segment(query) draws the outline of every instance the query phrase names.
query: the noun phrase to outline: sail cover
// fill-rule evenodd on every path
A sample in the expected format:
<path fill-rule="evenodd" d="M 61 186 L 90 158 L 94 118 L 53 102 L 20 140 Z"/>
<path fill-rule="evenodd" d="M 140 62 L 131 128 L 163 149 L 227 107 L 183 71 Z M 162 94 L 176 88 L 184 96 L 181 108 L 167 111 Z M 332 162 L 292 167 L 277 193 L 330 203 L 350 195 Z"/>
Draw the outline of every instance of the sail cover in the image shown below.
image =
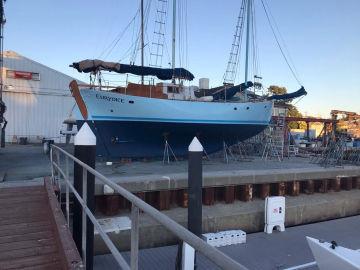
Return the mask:
<path fill-rule="evenodd" d="M 69 66 L 78 70 L 78 72 L 82 72 L 86 73 L 95 72 L 102 70 L 115 72 L 123 74 L 128 73 L 141 76 L 155 76 L 161 80 L 170 80 L 174 78 L 181 79 L 189 80 L 190 81 L 194 79 L 194 75 L 190 72 L 184 68 L 166 69 L 151 67 L 144 67 L 135 65 L 131 65 L 123 64 L 112 62 L 107 62 L 100 60 L 95 59 L 93 60 L 88 59 L 79 62 L 75 62 Z"/>
<path fill-rule="evenodd" d="M 292 99 L 300 97 L 304 95 L 307 95 L 307 93 L 304 87 L 302 86 L 300 89 L 292 93 L 285 94 L 279 95 L 273 95 L 267 98 L 269 100 L 285 100 Z"/>
<path fill-rule="evenodd" d="M 224 86 L 208 89 L 199 89 L 199 90 L 195 92 L 195 96 L 199 98 L 199 97 L 206 96 L 213 96 L 213 100 L 224 100 L 224 99 L 228 100 L 232 98 L 237 92 L 242 92 L 248 88 L 252 87 L 253 86 L 253 82 L 249 81 L 246 83 L 242 83 L 238 85 L 232 86 L 227 86 L 229 87 Z"/>

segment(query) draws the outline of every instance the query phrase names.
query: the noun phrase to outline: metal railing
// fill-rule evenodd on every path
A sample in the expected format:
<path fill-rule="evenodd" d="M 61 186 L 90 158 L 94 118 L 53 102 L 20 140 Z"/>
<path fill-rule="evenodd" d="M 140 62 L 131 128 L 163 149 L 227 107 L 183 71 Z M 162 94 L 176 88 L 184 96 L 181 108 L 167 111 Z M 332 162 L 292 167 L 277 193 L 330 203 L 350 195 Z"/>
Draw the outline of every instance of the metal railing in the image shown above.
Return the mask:
<path fill-rule="evenodd" d="M 52 174 L 52 179 L 57 176 L 59 181 L 64 180 L 66 188 L 65 194 L 66 214 L 66 219 L 69 226 L 69 215 L 70 217 L 69 197 L 70 189 L 82 208 L 82 255 L 83 261 L 86 257 L 86 215 L 90 220 L 94 226 L 119 265 L 123 269 L 129 269 L 138 270 L 139 242 L 139 211 L 140 209 L 166 228 L 184 242 L 188 244 L 222 269 L 228 270 L 233 269 L 248 269 L 217 249 L 211 246 L 191 232 L 176 222 L 153 207 L 122 187 L 108 179 L 97 171 L 64 150 L 57 146 L 51 144 L 50 155 Z M 102 228 L 95 216 L 87 206 L 87 173 L 94 175 L 96 180 L 98 180 L 112 188 L 117 193 L 121 195 L 131 203 L 131 239 L 130 266 L 125 260 L 110 238 Z M 83 196 L 81 197 L 74 187 L 69 178 L 69 159 L 81 166 L 83 173 Z M 60 154 L 63 154 L 65 158 L 65 173 L 61 167 Z M 55 163 L 53 155 L 55 151 L 56 161 Z"/>

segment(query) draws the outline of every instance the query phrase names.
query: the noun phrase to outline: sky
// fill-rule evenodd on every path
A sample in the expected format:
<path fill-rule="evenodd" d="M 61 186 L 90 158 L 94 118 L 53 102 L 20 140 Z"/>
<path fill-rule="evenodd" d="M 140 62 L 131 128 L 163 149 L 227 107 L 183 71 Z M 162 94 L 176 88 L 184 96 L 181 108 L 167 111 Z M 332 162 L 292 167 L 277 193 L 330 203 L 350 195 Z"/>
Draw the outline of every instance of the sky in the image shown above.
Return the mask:
<path fill-rule="evenodd" d="M 335 109 L 360 112 L 360 29 L 360 0 L 290 0 L 263 0 L 268 4 L 282 37 L 281 42 L 295 67 L 301 84 L 307 89 L 308 95 L 300 100 L 295 101 L 301 112 L 307 115 L 329 117 L 330 110 Z M 130 0 L 76 0 L 63 0 L 59 1 L 41 0 L 32 1 L 24 0 L 8 0 L 5 4 L 6 23 L 4 44 L 5 50 L 11 50 L 83 81 L 88 81 L 88 77 L 69 67 L 72 62 L 85 59 L 100 58 L 110 61 L 120 61 L 128 64 L 133 51 L 131 47 L 137 35 L 139 26 L 139 16 L 132 20 L 138 9 L 140 1 Z M 229 56 L 237 18 L 241 4 L 241 0 L 178 0 L 181 35 L 180 34 L 181 53 L 177 53 L 177 63 L 181 59 L 181 64 L 195 74 L 195 85 L 198 78 L 209 77 L 211 86 L 221 85 Z M 264 86 L 275 85 L 285 86 L 290 93 L 299 89 L 300 85 L 292 75 L 280 52 L 265 16 L 260 0 L 254 0 L 256 15 L 258 54 Z M 145 0 L 145 4 L 149 6 L 145 43 L 145 64 L 149 63 L 149 53 L 152 45 L 157 0 Z M 170 38 L 171 30 L 167 29 L 168 36 L 163 61 L 165 68 L 170 60 L 171 47 Z M 237 81 L 244 82 L 244 59 L 242 55 Z M 125 77 L 111 76 L 112 83 L 121 82 Z M 139 62 L 139 52 L 135 61 Z"/>

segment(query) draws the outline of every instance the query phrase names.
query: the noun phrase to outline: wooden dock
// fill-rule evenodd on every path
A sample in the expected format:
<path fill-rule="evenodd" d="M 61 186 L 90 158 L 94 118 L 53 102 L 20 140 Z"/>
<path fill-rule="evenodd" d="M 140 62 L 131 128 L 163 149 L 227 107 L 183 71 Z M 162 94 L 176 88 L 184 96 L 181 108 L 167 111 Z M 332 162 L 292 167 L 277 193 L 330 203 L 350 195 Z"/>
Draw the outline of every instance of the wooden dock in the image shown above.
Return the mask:
<path fill-rule="evenodd" d="M 44 185 L 28 187 L 4 188 L 0 188 L 0 269 L 84 269 L 80 256 L 73 241 L 71 234 L 64 217 L 49 179 L 44 179 Z"/>

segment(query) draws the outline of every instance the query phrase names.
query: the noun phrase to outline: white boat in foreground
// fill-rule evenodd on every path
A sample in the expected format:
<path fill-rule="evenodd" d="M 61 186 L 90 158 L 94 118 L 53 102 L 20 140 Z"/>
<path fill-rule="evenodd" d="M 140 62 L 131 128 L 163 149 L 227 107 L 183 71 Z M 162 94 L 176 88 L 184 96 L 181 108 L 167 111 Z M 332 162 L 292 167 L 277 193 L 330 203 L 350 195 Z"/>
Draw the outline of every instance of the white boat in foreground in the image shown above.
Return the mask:
<path fill-rule="evenodd" d="M 331 243 L 321 241 L 317 239 L 309 237 L 306 237 L 314 257 L 318 266 L 320 270 L 360 270 L 360 252 L 355 250 L 350 249 L 335 245 Z"/>

